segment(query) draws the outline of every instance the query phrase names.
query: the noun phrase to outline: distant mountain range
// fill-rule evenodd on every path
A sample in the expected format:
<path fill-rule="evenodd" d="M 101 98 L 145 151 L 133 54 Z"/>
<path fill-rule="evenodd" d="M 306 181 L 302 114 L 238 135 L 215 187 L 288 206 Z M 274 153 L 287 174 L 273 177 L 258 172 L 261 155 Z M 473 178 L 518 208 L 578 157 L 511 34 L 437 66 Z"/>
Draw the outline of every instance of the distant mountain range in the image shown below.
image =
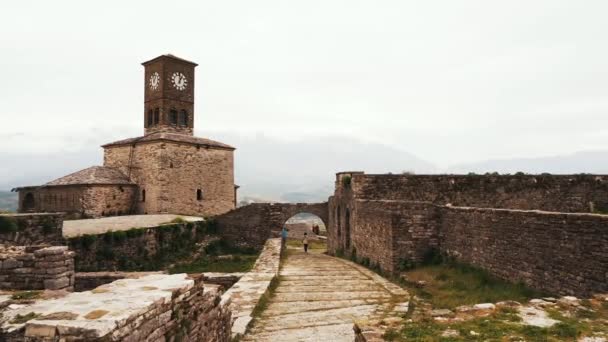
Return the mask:
<path fill-rule="evenodd" d="M 589 173 L 598 174 L 608 174 L 608 151 L 604 150 L 596 150 L 592 151 L 583 151 L 570 154 L 535 158 L 521 158 L 498 160 L 489 160 L 480 162 L 456 165 L 447 169 L 453 173 L 467 173 L 471 172 L 480 173 L 492 172 L 496 171 L 500 173 L 511 173 L 522 172 L 536 174 L 542 173 L 563 174 Z"/>
<path fill-rule="evenodd" d="M 364 142 L 353 138 L 339 137 L 313 138 L 306 140 L 285 141 L 262 136 L 250 137 L 224 135 L 216 139 L 237 147 L 235 158 L 235 169 L 236 183 L 240 185 L 239 198 L 241 204 L 253 202 L 310 202 L 325 201 L 333 193 L 335 173 L 341 171 L 364 171 L 368 173 L 401 173 L 405 171 L 416 173 L 457 173 L 466 174 L 470 172 L 481 174 L 488 172 L 511 173 L 519 172 L 564 174 L 569 173 L 608 173 L 608 151 L 583 151 L 571 154 L 534 158 L 521 158 L 485 161 L 455 165 L 442 169 L 406 151 L 386 145 Z M 101 164 L 101 151 L 96 146 L 75 152 L 60 151 L 54 154 L 0 155 L 0 188 L 7 191 L 16 186 L 42 184 L 56 178 L 89 166 Z M 16 209 L 16 193 L 0 192 L 0 209 Z"/>

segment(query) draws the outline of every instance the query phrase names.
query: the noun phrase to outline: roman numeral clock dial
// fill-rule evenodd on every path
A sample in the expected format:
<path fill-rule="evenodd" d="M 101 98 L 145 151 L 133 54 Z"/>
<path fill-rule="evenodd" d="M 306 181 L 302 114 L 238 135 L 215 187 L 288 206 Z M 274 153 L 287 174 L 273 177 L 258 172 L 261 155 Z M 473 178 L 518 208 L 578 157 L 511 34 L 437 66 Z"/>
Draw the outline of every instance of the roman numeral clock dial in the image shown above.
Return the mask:
<path fill-rule="evenodd" d="M 174 72 L 171 76 L 171 82 L 174 88 L 181 91 L 185 90 L 187 86 L 188 82 L 186 76 L 182 73 L 178 72 Z"/>

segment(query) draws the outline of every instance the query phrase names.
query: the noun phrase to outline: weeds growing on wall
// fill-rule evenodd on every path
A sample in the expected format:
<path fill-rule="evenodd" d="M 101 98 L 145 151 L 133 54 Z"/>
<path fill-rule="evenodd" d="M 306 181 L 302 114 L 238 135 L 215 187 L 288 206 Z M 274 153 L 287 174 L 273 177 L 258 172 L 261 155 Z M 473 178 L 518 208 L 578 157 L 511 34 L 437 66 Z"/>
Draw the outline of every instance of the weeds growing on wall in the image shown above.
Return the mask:
<path fill-rule="evenodd" d="M 345 176 L 343 177 L 342 178 L 342 183 L 343 187 L 348 188 L 351 186 L 352 181 L 352 177 L 350 176 Z"/>
<path fill-rule="evenodd" d="M 18 225 L 16 219 L 12 217 L 2 216 L 0 216 L 0 233 L 9 233 L 16 232 L 18 229 Z"/>
<path fill-rule="evenodd" d="M 154 228 L 135 228 L 124 231 L 109 231 L 103 234 L 95 235 L 85 235 L 68 239 L 68 243 L 72 249 L 77 250 L 76 261 L 76 271 L 122 270 L 120 271 L 147 271 L 160 270 L 172 263 L 190 256 L 198 248 L 196 244 L 206 236 L 217 232 L 217 226 L 214 220 L 167 224 Z M 156 243 L 154 247 L 147 246 L 154 239 Z"/>

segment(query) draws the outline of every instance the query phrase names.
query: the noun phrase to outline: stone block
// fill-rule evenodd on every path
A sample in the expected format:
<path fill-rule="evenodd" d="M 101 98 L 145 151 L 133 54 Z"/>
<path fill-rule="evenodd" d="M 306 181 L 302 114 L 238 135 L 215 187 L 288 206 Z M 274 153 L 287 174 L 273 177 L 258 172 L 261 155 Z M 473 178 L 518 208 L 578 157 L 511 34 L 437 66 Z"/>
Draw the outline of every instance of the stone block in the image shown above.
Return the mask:
<path fill-rule="evenodd" d="M 68 247 L 66 246 L 51 246 L 53 247 L 48 247 L 35 251 L 34 254 L 37 257 L 53 255 L 59 255 L 63 254 L 68 251 Z"/>
<path fill-rule="evenodd" d="M 69 278 L 65 278 L 53 279 L 47 279 L 43 281 L 45 289 L 54 290 L 61 289 L 69 286 L 70 282 Z"/>
<path fill-rule="evenodd" d="M 12 269 L 23 266 L 23 262 L 12 259 L 7 259 L 2 262 L 2 269 Z"/>

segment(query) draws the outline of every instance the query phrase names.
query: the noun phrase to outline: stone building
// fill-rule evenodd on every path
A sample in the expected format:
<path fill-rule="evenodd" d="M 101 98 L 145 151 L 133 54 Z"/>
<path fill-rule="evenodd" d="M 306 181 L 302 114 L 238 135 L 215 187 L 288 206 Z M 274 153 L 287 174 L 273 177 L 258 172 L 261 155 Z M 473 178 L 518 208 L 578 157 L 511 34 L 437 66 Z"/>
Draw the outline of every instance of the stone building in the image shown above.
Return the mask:
<path fill-rule="evenodd" d="M 194 136 L 194 91 L 195 63 L 170 55 L 163 55 L 143 63 L 145 74 L 143 120 L 145 135 L 104 144 L 104 165 L 91 167 L 39 186 L 30 186 L 13 189 L 19 192 L 19 212 L 65 212 L 72 217 L 96 217 L 129 214 L 143 214 L 168 213 L 203 216 L 211 216 L 224 213 L 235 208 L 236 196 L 236 187 L 234 183 L 234 147 L 215 141 Z"/>

